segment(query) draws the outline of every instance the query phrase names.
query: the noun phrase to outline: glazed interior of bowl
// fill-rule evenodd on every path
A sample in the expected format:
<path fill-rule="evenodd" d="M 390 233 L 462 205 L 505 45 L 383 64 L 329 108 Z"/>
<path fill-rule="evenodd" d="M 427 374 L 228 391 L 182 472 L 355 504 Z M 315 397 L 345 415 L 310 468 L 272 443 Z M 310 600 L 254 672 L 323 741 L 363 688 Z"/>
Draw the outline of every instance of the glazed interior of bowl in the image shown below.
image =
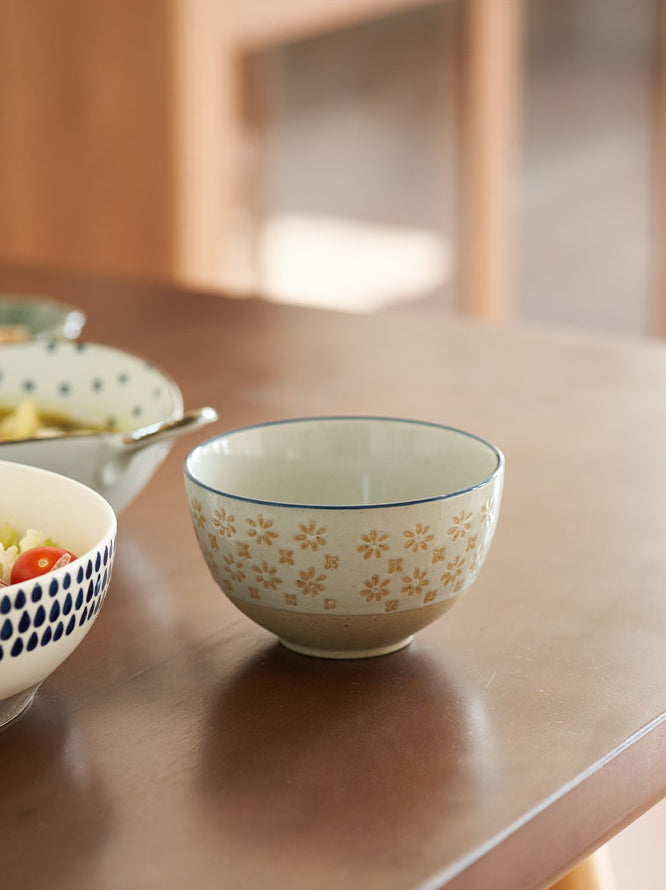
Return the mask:
<path fill-rule="evenodd" d="M 35 341 L 7 346 L 0 355 L 0 410 L 14 407 L 24 399 L 32 398 L 40 410 L 66 416 L 78 422 L 103 429 L 125 431 L 181 416 L 183 407 L 181 392 L 175 382 L 161 370 L 140 357 L 108 346 L 84 342 L 58 341 Z"/>
<path fill-rule="evenodd" d="M 230 432 L 204 443 L 193 450 L 186 461 L 186 473 L 199 484 L 234 497 L 268 503 L 319 506 L 358 506 L 396 504 L 447 497 L 480 485 L 502 469 L 502 455 L 494 446 L 466 432 L 436 424 L 388 418 L 356 417 L 329 417 L 300 419 L 256 426 Z"/>
<path fill-rule="evenodd" d="M 38 529 L 64 547 L 81 556 L 99 543 L 104 537 L 114 534 L 117 522 L 113 511 L 106 501 L 96 492 L 69 478 L 36 467 L 0 460 L 0 486 L 2 493 L 0 500 L 0 524 L 7 521 L 21 531 L 29 528 Z"/>

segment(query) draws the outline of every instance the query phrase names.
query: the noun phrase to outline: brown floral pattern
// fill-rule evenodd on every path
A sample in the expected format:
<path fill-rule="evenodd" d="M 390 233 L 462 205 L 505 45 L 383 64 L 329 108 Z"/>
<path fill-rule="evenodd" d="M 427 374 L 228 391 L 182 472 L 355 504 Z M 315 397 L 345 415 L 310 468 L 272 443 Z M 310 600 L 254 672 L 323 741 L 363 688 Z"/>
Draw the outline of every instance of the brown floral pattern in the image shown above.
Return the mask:
<path fill-rule="evenodd" d="M 326 527 L 317 527 L 315 520 L 311 520 L 307 525 L 303 524 L 299 525 L 299 532 L 294 537 L 294 541 L 300 544 L 301 549 L 305 550 L 308 549 L 316 552 L 327 543 L 325 537 Z"/>
<path fill-rule="evenodd" d="M 380 532 L 373 530 L 362 536 L 362 542 L 357 548 L 358 552 L 362 554 L 365 560 L 374 557 L 379 559 L 383 554 L 389 550 L 389 546 L 387 542 L 389 535 L 385 532 Z"/>
<path fill-rule="evenodd" d="M 236 533 L 236 529 L 233 523 L 234 523 L 235 519 L 233 515 L 228 515 L 223 507 L 222 508 L 214 510 L 214 516 L 212 523 L 220 536 L 230 538 Z"/>
<path fill-rule="evenodd" d="M 306 570 L 300 571 L 299 576 L 295 584 L 301 591 L 305 595 L 316 597 L 326 589 L 325 586 L 326 576 L 322 573 L 318 575 L 315 567 L 311 567 Z"/>
<path fill-rule="evenodd" d="M 191 520 L 209 570 L 232 599 L 257 600 L 274 608 L 291 608 L 318 613 L 363 614 L 398 612 L 458 596 L 477 576 L 485 559 L 496 525 L 502 486 L 493 484 L 462 504 L 455 498 L 432 509 L 411 505 L 402 529 L 388 524 L 394 517 L 388 512 L 388 522 L 357 530 L 353 521 L 338 524 L 335 516 L 313 516 L 278 507 L 258 509 L 251 504 L 218 502 L 213 495 L 199 490 L 190 499 Z"/>
<path fill-rule="evenodd" d="M 465 536 L 471 530 L 471 525 L 470 521 L 472 514 L 464 510 L 458 515 L 453 517 L 452 524 L 447 531 L 448 534 L 452 541 L 456 541 L 460 538 Z"/>
<path fill-rule="evenodd" d="M 412 574 L 403 577 L 402 582 L 402 588 L 401 592 L 410 596 L 419 596 L 429 585 L 429 581 L 427 572 L 418 568 L 414 568 Z"/>
<path fill-rule="evenodd" d="M 256 519 L 248 518 L 248 536 L 255 539 L 256 543 L 260 545 L 272 546 L 273 542 L 277 537 L 277 533 L 273 529 L 273 521 L 265 518 L 261 513 Z"/>
<path fill-rule="evenodd" d="M 374 600 L 381 601 L 383 597 L 387 596 L 389 592 L 388 588 L 389 578 L 382 579 L 378 574 L 373 574 L 370 579 L 366 579 L 360 592 L 361 596 L 370 601 Z"/>
<path fill-rule="evenodd" d="M 190 510 L 193 523 L 196 527 L 201 528 L 205 527 L 206 521 L 203 511 L 203 507 L 201 503 L 198 499 L 193 499 L 190 504 Z"/>
<path fill-rule="evenodd" d="M 414 530 L 408 530 L 404 532 L 405 543 L 403 547 L 407 550 L 411 550 L 416 553 L 420 551 L 427 551 L 429 544 L 433 541 L 434 536 L 430 531 L 430 527 L 427 525 L 423 526 L 421 523 L 417 523 Z"/>
<path fill-rule="evenodd" d="M 265 560 L 259 565 L 253 565 L 252 569 L 255 573 L 257 582 L 267 590 L 276 590 L 278 586 L 283 583 L 281 578 L 277 574 L 277 568 L 269 566 Z"/>

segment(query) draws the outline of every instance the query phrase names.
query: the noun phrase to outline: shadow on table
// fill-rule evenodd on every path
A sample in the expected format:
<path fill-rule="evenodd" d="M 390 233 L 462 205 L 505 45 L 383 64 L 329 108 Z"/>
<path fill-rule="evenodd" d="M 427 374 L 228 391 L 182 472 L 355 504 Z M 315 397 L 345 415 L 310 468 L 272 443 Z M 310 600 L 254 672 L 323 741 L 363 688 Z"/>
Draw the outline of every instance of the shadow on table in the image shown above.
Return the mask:
<path fill-rule="evenodd" d="M 295 849 L 303 845 L 344 855 L 345 859 L 400 856 L 401 826 L 409 825 L 410 845 L 422 831 L 424 839 L 432 833 L 433 813 L 456 813 L 456 805 L 478 785 L 470 771 L 477 768 L 475 749 L 490 746 L 487 722 L 481 705 L 446 665 L 414 646 L 389 656 L 362 661 L 337 662 L 301 657 L 275 644 L 250 661 L 221 692 L 211 715 L 202 753 L 201 785 L 212 811 L 224 829 L 253 843 Z"/>
<path fill-rule="evenodd" d="M 83 741 L 73 732 L 63 708 L 40 691 L 30 708 L 22 717 L 0 730 L 0 760 L 3 764 L 3 776 L 0 794 L 0 823 L 2 827 L 0 846 L 2 887 L 26 887 L 41 886 L 47 874 L 50 888 L 73 888 L 85 875 L 86 866 L 98 851 L 109 824 L 109 806 L 93 771 Z"/>

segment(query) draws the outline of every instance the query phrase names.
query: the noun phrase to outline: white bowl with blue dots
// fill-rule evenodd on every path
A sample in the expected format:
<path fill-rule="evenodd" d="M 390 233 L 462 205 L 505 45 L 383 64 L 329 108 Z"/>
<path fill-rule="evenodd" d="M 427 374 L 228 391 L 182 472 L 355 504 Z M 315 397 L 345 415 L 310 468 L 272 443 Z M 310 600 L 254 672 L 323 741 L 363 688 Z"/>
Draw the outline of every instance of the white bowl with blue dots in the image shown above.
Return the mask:
<path fill-rule="evenodd" d="M 109 346 L 81 341 L 53 340 L 8 345 L 0 348 L 0 408 L 14 407 L 27 397 L 31 397 L 40 410 L 65 415 L 73 420 L 108 430 L 51 439 L 42 438 L 0 442 L 0 458 L 41 467 L 72 477 L 102 494 L 118 513 L 141 491 L 171 449 L 172 439 L 159 437 L 139 445 L 127 441 L 132 431 L 164 422 L 173 422 L 183 417 L 183 399 L 178 385 L 167 373 L 143 358 Z"/>
<path fill-rule="evenodd" d="M 30 705 L 40 685 L 80 644 L 96 619 L 107 595 L 114 561 L 117 523 L 114 511 L 105 499 L 95 491 L 67 477 L 38 468 L 0 460 L 0 521 L 8 522 L 19 530 L 37 529 L 78 556 L 67 565 L 25 582 L 0 587 L 0 727 L 11 722 Z"/>

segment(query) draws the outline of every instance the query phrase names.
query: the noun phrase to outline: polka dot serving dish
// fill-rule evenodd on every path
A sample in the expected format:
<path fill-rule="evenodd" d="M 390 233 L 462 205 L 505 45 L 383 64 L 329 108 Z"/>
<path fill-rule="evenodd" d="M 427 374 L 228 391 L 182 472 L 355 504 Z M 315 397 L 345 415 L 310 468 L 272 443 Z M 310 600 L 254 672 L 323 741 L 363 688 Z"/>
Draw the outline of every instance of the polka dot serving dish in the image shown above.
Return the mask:
<path fill-rule="evenodd" d="M 489 550 L 498 519 L 504 472 L 504 459 L 498 448 L 470 433 L 426 422 L 378 417 L 327 417 L 289 420 L 232 431 L 203 443 L 190 452 L 185 464 L 185 484 L 196 538 L 211 575 L 228 598 L 252 620 L 277 635 L 284 645 L 303 654 L 337 658 L 354 658 L 385 654 L 409 644 L 414 633 L 440 617 L 477 578 Z"/>
<path fill-rule="evenodd" d="M 109 586 L 114 558 L 117 522 L 113 509 L 97 492 L 67 477 L 37 468 L 0 460 L 0 519 L 20 530 L 38 529 L 78 557 L 68 564 L 26 581 L 0 587 L 0 726 L 14 719 L 28 707 L 40 685 L 81 643 L 99 614 Z"/>
<path fill-rule="evenodd" d="M 215 411 L 210 408 L 184 413 L 182 394 L 177 384 L 167 373 L 139 356 L 108 346 L 81 341 L 49 340 L 6 345 L 0 348 L 0 411 L 11 409 L 30 400 L 43 412 L 64 418 L 84 429 L 49 437 L 34 434 L 14 440 L 0 440 L 0 458 L 41 467 L 72 477 L 102 494 L 118 513 L 142 490 L 169 452 L 176 435 L 192 430 L 217 418 Z"/>

